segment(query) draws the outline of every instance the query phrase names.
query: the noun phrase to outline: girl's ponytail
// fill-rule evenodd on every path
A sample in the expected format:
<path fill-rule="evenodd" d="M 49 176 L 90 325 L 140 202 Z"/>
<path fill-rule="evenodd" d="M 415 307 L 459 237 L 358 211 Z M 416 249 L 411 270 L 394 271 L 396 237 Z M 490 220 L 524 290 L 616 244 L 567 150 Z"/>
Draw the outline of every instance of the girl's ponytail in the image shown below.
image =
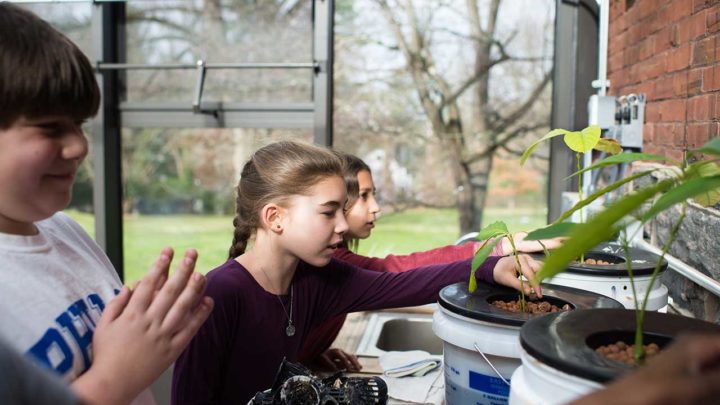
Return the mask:
<path fill-rule="evenodd" d="M 238 214 L 233 221 L 234 230 L 232 243 L 229 252 L 229 259 L 233 259 L 241 255 L 245 252 L 249 238 L 251 237 L 253 228 L 247 225 Z"/>

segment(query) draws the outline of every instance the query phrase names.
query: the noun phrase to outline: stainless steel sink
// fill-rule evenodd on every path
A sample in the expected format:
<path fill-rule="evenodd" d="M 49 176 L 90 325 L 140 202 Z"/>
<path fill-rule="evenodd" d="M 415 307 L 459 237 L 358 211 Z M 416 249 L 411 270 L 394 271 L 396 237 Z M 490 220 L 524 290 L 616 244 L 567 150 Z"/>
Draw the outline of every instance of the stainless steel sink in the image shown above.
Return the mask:
<path fill-rule="evenodd" d="M 356 355 L 369 356 L 380 356 L 388 351 L 423 350 L 435 355 L 442 355 L 442 341 L 432 332 L 432 316 L 402 313 L 383 312 L 370 314 L 367 326 L 356 351 Z"/>

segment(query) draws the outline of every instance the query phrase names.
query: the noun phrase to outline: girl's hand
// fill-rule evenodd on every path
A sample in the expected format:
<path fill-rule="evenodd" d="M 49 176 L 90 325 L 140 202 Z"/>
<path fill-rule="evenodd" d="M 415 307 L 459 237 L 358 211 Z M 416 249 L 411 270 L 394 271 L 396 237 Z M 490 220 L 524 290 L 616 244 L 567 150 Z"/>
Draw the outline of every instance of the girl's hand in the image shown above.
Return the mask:
<path fill-rule="evenodd" d="M 172 248 L 165 248 L 142 282 L 132 291 L 126 287 L 107 305 L 97 325 L 93 338 L 93 362 L 90 368 L 73 383 L 72 388 L 88 403 L 114 404 L 131 402 L 159 376 L 179 355 L 209 315 L 213 306 L 212 298 L 203 297 L 206 281 L 203 275 L 193 272 L 197 256 L 196 250 L 188 250 L 172 277 L 168 278 L 168 272 L 173 254 Z"/>
<path fill-rule="evenodd" d="M 321 355 L 318 360 L 321 366 L 331 371 L 345 370 L 351 372 L 355 372 L 361 370 L 362 366 L 355 355 L 346 352 L 338 348 L 330 348 Z"/>
<path fill-rule="evenodd" d="M 522 273 L 528 281 L 523 281 L 522 285 L 524 288 L 524 294 L 537 294 L 538 299 L 543 296 L 539 285 L 532 289 L 529 282 L 535 278 L 535 273 L 541 269 L 541 263 L 526 255 L 521 254 L 517 256 L 507 256 L 500 259 L 497 263 L 493 270 L 493 278 L 496 283 L 513 288 L 519 291 L 521 287 L 520 279 L 518 278 L 519 270 L 517 264 L 518 260 L 522 268 Z"/>
<path fill-rule="evenodd" d="M 543 239 L 539 241 L 526 241 L 527 232 L 520 232 L 513 234 L 513 241 L 518 252 L 530 253 L 535 252 L 544 252 L 543 245 L 549 250 L 555 249 L 561 246 L 566 237 L 560 237 L 549 239 Z M 508 255 L 513 254 L 513 250 L 510 241 L 507 237 L 504 237 L 501 243 L 503 254 Z"/>

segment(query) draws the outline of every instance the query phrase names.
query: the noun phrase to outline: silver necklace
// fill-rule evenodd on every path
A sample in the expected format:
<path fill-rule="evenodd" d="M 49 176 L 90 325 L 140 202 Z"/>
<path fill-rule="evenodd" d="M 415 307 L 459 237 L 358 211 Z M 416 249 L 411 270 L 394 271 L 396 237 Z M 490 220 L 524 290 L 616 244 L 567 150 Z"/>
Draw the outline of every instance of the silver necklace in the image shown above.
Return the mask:
<path fill-rule="evenodd" d="M 295 285 L 291 284 L 290 289 L 290 304 L 289 315 L 282 301 L 278 295 L 273 294 L 278 300 L 286 316 L 288 323 L 285 329 L 285 332 L 288 337 L 293 337 L 296 331 L 292 321 L 293 305 L 293 296 L 294 286 Z M 261 270 L 266 277 L 272 288 L 274 289 L 274 285 L 272 285 L 272 282 L 266 272 L 261 268 Z"/>

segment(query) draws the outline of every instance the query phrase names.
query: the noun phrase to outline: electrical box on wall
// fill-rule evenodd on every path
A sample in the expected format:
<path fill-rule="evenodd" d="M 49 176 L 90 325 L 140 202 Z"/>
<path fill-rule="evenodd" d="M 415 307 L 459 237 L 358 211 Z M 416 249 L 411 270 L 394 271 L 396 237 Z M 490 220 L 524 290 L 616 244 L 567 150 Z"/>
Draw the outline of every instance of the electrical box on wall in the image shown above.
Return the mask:
<path fill-rule="evenodd" d="M 588 105 L 589 118 L 590 124 L 598 125 L 603 131 L 605 137 L 615 139 L 620 143 L 623 148 L 637 150 L 641 150 L 643 145 L 643 129 L 646 97 L 645 94 L 630 94 L 617 97 L 613 96 L 603 96 L 595 95 L 591 96 Z"/>
<path fill-rule="evenodd" d="M 641 150 L 643 145 L 643 130 L 646 94 L 630 94 L 630 95 L 618 97 L 615 118 L 616 124 L 619 128 L 619 137 L 616 138 L 624 148 L 629 148 Z"/>

